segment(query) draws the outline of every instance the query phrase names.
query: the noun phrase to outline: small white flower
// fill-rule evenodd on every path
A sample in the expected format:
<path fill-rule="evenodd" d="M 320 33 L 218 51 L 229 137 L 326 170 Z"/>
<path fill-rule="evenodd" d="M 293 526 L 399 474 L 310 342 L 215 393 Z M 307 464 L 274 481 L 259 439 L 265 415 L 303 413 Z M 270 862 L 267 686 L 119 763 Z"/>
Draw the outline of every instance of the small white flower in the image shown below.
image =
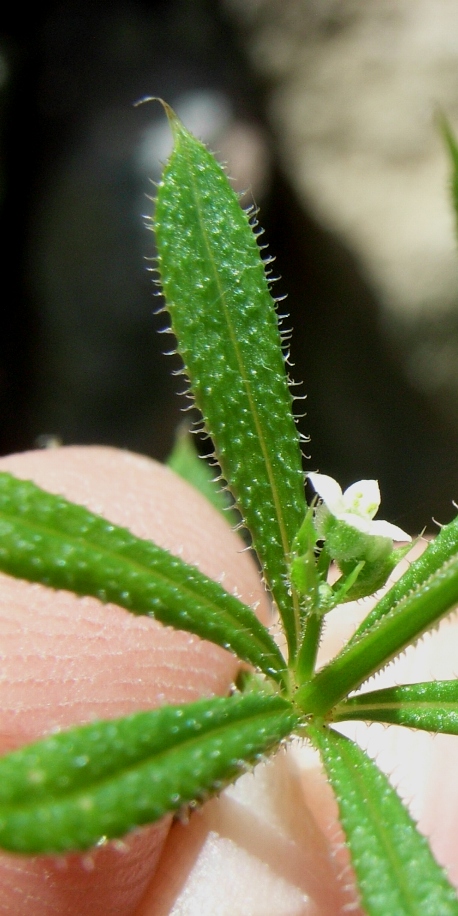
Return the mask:
<path fill-rule="evenodd" d="M 411 541 L 411 537 L 400 528 L 388 522 L 374 519 L 380 504 L 380 494 L 378 482 L 374 480 L 362 480 L 350 486 L 342 493 L 341 487 L 334 479 L 327 475 L 312 472 L 307 475 L 318 495 L 325 505 L 329 513 L 337 520 L 346 524 L 364 534 L 389 539 L 393 541 Z"/>

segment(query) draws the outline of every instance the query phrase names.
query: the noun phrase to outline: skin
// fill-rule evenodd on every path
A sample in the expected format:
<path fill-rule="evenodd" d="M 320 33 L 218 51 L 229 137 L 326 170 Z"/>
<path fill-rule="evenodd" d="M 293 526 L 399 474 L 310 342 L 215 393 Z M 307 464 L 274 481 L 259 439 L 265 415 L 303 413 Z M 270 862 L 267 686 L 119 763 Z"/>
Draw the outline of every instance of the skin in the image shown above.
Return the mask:
<path fill-rule="evenodd" d="M 94 852 L 64 858 L 0 856 L 0 912 L 39 916 L 166 916 L 246 916 L 339 916 L 351 904 L 358 915 L 353 878 L 337 821 L 336 806 L 312 752 L 296 746 L 241 778 L 238 784 L 194 814 L 187 826 L 167 820 Z M 206 696 L 226 694 L 239 666 L 231 655 L 192 636 L 163 627 L 149 619 L 137 618 L 116 607 L 0 576 L 0 625 L 2 636 L 0 678 L 1 754 L 57 728 Z M 247 604 L 258 603 L 257 614 L 268 624 L 269 608 L 253 561 L 221 517 L 191 488 L 163 466 L 125 452 L 99 448 L 61 448 L 0 458 L 0 467 L 83 504 L 180 555 L 239 594 Z M 445 771 L 456 772 L 458 751 L 456 739 L 438 738 L 373 727 L 359 726 L 358 739 L 365 743 L 412 803 L 421 825 L 431 836 L 436 854 L 458 885 L 458 855 L 453 811 L 458 806 L 452 779 L 444 786 Z M 404 657 L 395 681 L 453 676 L 455 624 L 447 624 L 431 639 Z M 344 627 L 350 631 L 362 609 L 346 606 L 345 614 L 334 612 L 322 658 L 341 645 Z"/>

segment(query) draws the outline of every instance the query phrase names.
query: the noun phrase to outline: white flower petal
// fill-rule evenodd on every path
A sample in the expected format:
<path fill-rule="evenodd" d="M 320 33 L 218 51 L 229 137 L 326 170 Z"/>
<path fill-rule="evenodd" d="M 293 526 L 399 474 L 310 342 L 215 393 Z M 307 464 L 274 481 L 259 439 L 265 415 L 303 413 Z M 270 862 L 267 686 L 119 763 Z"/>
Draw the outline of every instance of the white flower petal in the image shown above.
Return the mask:
<path fill-rule="evenodd" d="M 380 505 L 380 493 L 378 481 L 370 479 L 358 481 L 346 489 L 343 495 L 343 499 L 345 503 L 347 512 L 353 512 L 357 515 L 372 519 L 375 515 Z"/>
<path fill-rule="evenodd" d="M 309 472 L 307 476 L 319 497 L 323 500 L 332 515 L 337 517 L 343 511 L 345 511 L 345 506 L 343 500 L 341 487 L 332 477 L 314 472 Z"/>
<path fill-rule="evenodd" d="M 307 475 L 311 482 L 316 492 L 325 505 L 327 510 L 338 522 L 342 522 L 363 534 L 393 541 L 411 541 L 411 537 L 400 528 L 385 521 L 373 519 L 380 505 L 380 493 L 378 481 L 370 479 L 358 481 L 350 486 L 343 493 L 338 483 L 330 476 L 312 472 Z M 316 511 L 316 519 L 319 520 L 320 506 Z"/>
<path fill-rule="evenodd" d="M 412 537 L 398 527 L 388 522 L 380 520 L 371 521 L 371 528 L 370 533 L 374 535 L 389 538 L 394 541 L 402 541 L 411 542 Z"/>

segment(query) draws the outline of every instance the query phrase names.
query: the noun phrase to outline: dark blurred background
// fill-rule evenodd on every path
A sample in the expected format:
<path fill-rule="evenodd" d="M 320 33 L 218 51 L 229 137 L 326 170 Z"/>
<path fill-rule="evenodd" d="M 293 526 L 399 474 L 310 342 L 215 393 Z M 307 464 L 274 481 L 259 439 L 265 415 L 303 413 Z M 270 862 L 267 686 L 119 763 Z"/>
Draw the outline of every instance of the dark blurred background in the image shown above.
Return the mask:
<path fill-rule="evenodd" d="M 265 117 L 268 88 L 248 59 L 235 19 L 216 0 L 80 3 L 37 4 L 27 16 L 20 8 L 0 16 L 0 196 L 2 231 L 3 316 L 0 343 L 0 453 L 34 448 L 50 435 L 66 444 L 103 443 L 139 451 L 162 460 L 170 450 L 182 407 L 171 372 L 174 359 L 161 355 L 171 342 L 157 333 L 165 318 L 154 314 L 157 307 L 146 259 L 154 254 L 154 237 L 146 231 L 144 216 L 152 212 L 151 194 L 169 147 L 168 127 L 158 105 L 132 106 L 145 95 L 161 95 L 176 109 L 187 125 L 229 162 L 229 172 L 261 207 L 260 220 L 281 278 L 274 288 L 278 296 L 286 292 L 294 335 L 292 347 L 295 378 L 304 380 L 307 416 L 301 421 L 302 432 L 311 435 L 309 468 L 332 474 L 344 485 L 366 476 L 380 479 L 384 516 L 413 532 L 429 525 L 433 514 L 444 522 L 452 516 L 452 498 L 458 498 L 457 463 L 458 430 L 408 379 L 397 352 L 383 332 L 378 299 L 349 248 L 308 213 L 279 164 L 276 138 Z"/>

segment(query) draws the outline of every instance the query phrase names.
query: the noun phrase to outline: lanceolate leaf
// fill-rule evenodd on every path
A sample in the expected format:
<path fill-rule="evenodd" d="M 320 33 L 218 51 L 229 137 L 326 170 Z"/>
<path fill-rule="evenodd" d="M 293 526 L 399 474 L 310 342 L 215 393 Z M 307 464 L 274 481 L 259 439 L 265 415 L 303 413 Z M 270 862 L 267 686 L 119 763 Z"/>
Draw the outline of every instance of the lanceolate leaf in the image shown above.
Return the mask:
<path fill-rule="evenodd" d="M 428 545 L 424 552 L 414 561 L 410 564 L 406 571 L 401 577 L 382 597 L 363 621 L 349 642 L 349 644 L 357 641 L 361 635 L 369 629 L 415 589 L 427 580 L 432 574 L 440 569 L 451 558 L 458 555 L 458 516 L 448 524 L 441 527 L 439 534 Z"/>
<path fill-rule="evenodd" d="M 313 712 L 319 715 L 325 714 L 351 691 L 356 689 L 366 680 L 425 632 L 433 627 L 458 601 L 458 559 L 456 555 L 414 591 L 409 594 L 358 639 L 343 648 L 337 657 L 320 671 L 309 683 L 299 690 L 296 696 L 297 702 L 308 712 Z"/>
<path fill-rule="evenodd" d="M 0 475 L 0 570 L 22 578 L 112 602 L 136 614 L 147 614 L 175 628 L 192 632 L 232 651 L 278 681 L 284 677 L 285 663 L 279 650 L 266 629 L 258 620 L 253 611 L 200 572 L 151 542 L 137 538 L 128 531 L 62 498 L 47 493 L 28 481 L 19 480 L 3 471 Z"/>
<path fill-rule="evenodd" d="M 59 853 L 74 849 L 88 848 L 101 840 L 120 836 L 137 826 L 155 821 L 167 813 L 201 801 L 221 788 L 281 742 L 297 724 L 298 719 L 287 702 L 279 697 L 257 694 L 203 700 L 190 704 L 134 714 L 126 718 L 87 725 L 57 734 L 0 759 L 0 846 L 21 853 Z"/>
<path fill-rule="evenodd" d="M 325 728 L 311 729 L 311 739 L 320 752 L 327 775 L 337 798 L 341 820 L 350 850 L 364 909 L 368 916 L 438 916 L 458 916 L 458 902 L 455 892 L 432 856 L 425 838 L 418 833 L 414 822 L 386 777 L 359 747 L 335 731 Z"/>
<path fill-rule="evenodd" d="M 448 148 L 452 167 L 450 185 L 452 203 L 454 208 L 455 216 L 455 228 L 458 237 L 458 146 L 456 138 L 445 115 L 442 112 L 439 117 L 439 121 L 444 139 Z"/>
<path fill-rule="evenodd" d="M 377 721 L 440 733 L 458 734 L 458 680 L 427 682 L 397 686 L 359 694 L 340 703 L 333 712 L 333 721 L 341 721 L 353 719 Z"/>
<path fill-rule="evenodd" d="M 175 335 L 195 399 L 215 444 L 217 457 L 250 532 L 266 578 L 284 620 L 291 658 L 295 654 L 299 629 L 299 609 L 291 597 L 287 581 L 289 556 L 293 539 L 306 512 L 298 435 L 291 411 L 292 398 L 287 382 L 277 319 L 257 241 L 246 212 L 242 208 L 223 171 L 205 147 L 187 132 L 171 110 L 166 107 L 174 137 L 174 150 L 165 169 L 156 202 L 155 224 L 160 277 Z"/>

